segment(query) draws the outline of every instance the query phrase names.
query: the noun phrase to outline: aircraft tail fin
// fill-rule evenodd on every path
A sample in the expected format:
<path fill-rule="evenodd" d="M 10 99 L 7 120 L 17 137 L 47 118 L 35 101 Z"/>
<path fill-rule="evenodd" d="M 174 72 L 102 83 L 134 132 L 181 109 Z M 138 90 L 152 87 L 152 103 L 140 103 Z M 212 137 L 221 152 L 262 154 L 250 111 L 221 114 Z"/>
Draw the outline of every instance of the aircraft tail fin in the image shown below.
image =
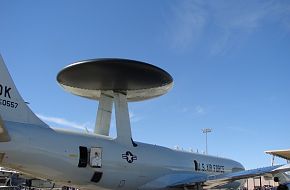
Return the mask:
<path fill-rule="evenodd" d="M 27 105 L 19 93 L 11 77 L 7 68 L 1 55 L 0 56 L 0 114 L 3 120 L 6 121 L 11 121 L 15 122 L 33 124 L 39 125 L 43 125 L 47 125 L 37 117 L 31 110 Z"/>

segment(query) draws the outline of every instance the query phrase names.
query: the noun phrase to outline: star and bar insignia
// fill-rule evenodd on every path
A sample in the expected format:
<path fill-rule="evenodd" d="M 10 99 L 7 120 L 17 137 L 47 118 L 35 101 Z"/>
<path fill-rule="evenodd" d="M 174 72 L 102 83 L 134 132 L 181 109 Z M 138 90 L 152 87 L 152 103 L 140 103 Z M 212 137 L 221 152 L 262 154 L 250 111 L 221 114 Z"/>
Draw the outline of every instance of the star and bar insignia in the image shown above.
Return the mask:
<path fill-rule="evenodd" d="M 133 163 L 134 160 L 137 160 L 137 156 L 132 154 L 130 151 L 128 151 L 124 154 L 122 154 L 122 158 L 126 160 L 127 160 L 128 163 Z"/>

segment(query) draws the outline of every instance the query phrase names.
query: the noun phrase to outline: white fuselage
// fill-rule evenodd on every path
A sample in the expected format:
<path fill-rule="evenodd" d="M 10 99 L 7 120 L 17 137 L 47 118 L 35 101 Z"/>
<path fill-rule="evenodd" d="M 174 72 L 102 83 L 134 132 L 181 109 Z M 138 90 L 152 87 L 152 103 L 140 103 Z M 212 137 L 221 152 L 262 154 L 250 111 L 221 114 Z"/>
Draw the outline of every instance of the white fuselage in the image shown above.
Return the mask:
<path fill-rule="evenodd" d="M 5 126 L 11 138 L 11 142 L 4 142 L 0 143 L 0 151 L 2 159 L 1 166 L 14 169 L 37 178 L 52 180 L 58 184 L 76 187 L 82 189 L 154 189 L 154 182 L 151 186 L 145 185 L 163 176 L 175 173 L 196 172 L 196 174 L 205 173 L 220 174 L 234 171 L 244 169 L 240 163 L 232 160 L 199 154 L 178 151 L 158 146 L 136 142 L 137 146 L 121 144 L 114 139 L 108 137 L 92 134 L 85 134 L 59 130 L 35 125 L 26 124 L 11 122 L 5 122 Z M 102 152 L 101 159 L 101 168 L 97 167 L 91 167 L 90 164 L 83 168 L 78 167 L 80 157 L 79 146 L 86 147 L 90 150 L 93 148 L 101 148 Z M 96 171 L 102 174 L 98 182 L 91 181 Z M 133 155 L 125 155 L 129 151 Z"/>

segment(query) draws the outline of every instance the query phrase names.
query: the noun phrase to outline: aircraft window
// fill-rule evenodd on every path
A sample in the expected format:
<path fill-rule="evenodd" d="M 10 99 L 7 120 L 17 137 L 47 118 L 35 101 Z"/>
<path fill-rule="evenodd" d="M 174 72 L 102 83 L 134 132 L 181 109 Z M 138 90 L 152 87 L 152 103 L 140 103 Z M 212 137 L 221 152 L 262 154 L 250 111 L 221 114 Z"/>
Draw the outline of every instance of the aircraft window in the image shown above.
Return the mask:
<path fill-rule="evenodd" d="M 98 147 L 93 147 L 92 149 L 91 147 L 90 156 L 90 165 L 91 167 L 100 168 L 102 167 L 102 148 Z"/>
<path fill-rule="evenodd" d="M 197 171 L 198 171 L 198 163 L 195 159 L 194 161 L 194 170 Z"/>
<path fill-rule="evenodd" d="M 88 162 L 88 152 L 87 147 L 80 146 L 79 149 L 79 160 L 78 167 L 86 167 Z"/>

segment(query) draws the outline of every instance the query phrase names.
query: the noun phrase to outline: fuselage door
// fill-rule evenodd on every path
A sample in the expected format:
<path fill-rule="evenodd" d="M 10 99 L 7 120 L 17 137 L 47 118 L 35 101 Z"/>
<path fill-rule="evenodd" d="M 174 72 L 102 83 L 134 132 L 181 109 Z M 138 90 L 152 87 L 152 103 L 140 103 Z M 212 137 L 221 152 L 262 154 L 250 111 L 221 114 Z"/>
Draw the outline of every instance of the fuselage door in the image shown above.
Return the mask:
<path fill-rule="evenodd" d="M 102 148 L 98 147 L 93 147 L 92 149 L 91 147 L 90 154 L 90 166 L 96 168 L 101 168 L 102 166 Z"/>

